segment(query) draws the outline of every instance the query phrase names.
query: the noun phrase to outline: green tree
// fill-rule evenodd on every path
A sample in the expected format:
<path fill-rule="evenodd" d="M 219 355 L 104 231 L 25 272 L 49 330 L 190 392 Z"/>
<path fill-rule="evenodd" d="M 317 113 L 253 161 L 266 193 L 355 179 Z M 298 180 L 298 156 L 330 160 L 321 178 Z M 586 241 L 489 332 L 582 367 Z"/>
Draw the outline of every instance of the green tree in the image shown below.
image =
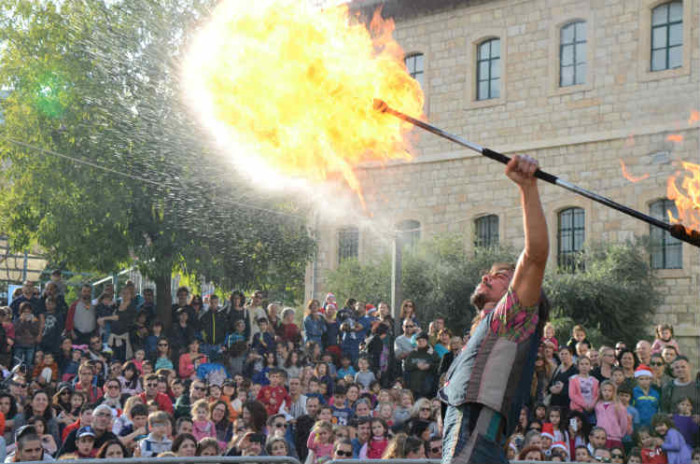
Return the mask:
<path fill-rule="evenodd" d="M 544 288 L 552 306 L 550 318 L 558 329 L 558 337 L 566 342 L 574 324 L 582 324 L 588 329 L 589 337 L 596 344 L 623 340 L 630 344 L 638 339 L 640 334 L 648 332 L 649 322 L 660 299 L 654 275 L 649 266 L 645 247 L 641 242 L 590 246 L 581 256 L 583 270 L 573 273 L 550 270 L 545 277 Z M 513 262 L 517 257 L 516 251 L 509 249 L 485 249 L 471 255 L 464 251 L 464 238 L 460 236 L 437 236 L 420 243 L 415 251 L 404 256 L 402 290 L 404 297 L 416 300 L 419 318 L 424 324 L 438 316 L 445 317 L 451 329 L 459 333 L 468 328 L 475 311 L 468 301 L 483 272 L 495 262 Z M 328 288 L 336 293 L 340 300 L 351 297 L 376 303 L 390 298 L 390 257 L 384 257 L 379 264 L 360 264 L 356 260 L 343 262 L 328 278 Z"/>
<path fill-rule="evenodd" d="M 0 70 L 0 87 L 10 90 L 1 104 L 4 122 L 0 127 L 0 154 L 4 177 L 0 201 L 0 226 L 16 250 L 35 242 L 43 247 L 52 261 L 77 269 L 110 272 L 136 261 L 141 271 L 156 281 L 160 319 L 170 322 L 170 275 L 178 269 L 227 286 L 281 288 L 280 274 L 289 282 L 303 278 L 303 267 L 314 248 L 303 225 L 303 212 L 287 201 L 250 195 L 250 187 L 217 157 L 182 103 L 184 83 L 179 80 L 178 63 L 187 44 L 188 31 L 213 0 L 167 0 L 160 2 L 87 0 L 79 2 L 36 2 L 25 0 L 4 0 L 0 2 L 0 35 L 4 40 Z"/>

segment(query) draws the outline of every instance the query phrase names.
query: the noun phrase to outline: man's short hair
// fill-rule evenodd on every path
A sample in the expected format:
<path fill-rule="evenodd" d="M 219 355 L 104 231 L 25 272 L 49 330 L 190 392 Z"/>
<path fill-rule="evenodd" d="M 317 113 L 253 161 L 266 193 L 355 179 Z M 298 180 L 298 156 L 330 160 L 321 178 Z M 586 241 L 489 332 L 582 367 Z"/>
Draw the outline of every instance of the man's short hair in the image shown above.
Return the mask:
<path fill-rule="evenodd" d="M 189 290 L 186 286 L 182 286 L 177 289 L 176 295 L 178 295 L 183 292 L 187 294 L 189 294 Z"/>
<path fill-rule="evenodd" d="M 679 361 L 684 361 L 690 364 L 689 358 L 687 356 L 683 355 L 679 355 L 670 363 L 673 364 L 674 364 Z"/>
<path fill-rule="evenodd" d="M 150 373 L 145 379 L 146 381 L 150 381 L 154 380 L 158 381 L 159 380 L 159 376 L 155 373 Z"/>
<path fill-rule="evenodd" d="M 25 425 L 18 429 L 15 435 L 15 441 L 17 445 L 18 450 L 23 450 L 27 442 L 32 441 L 39 441 L 40 439 L 35 427 L 32 425 Z"/>
<path fill-rule="evenodd" d="M 113 416 L 113 411 L 111 407 L 106 404 L 100 404 L 93 409 L 93 415 L 95 415 L 99 414 L 103 410 L 107 412 L 112 416 Z"/>
<path fill-rule="evenodd" d="M 347 438 L 343 438 L 341 439 L 337 439 L 334 443 L 333 448 L 333 452 L 335 453 L 341 445 L 350 446 L 352 447 L 352 442 Z"/>
<path fill-rule="evenodd" d="M 589 433 L 589 437 L 591 437 L 596 433 L 594 432 L 602 431 L 606 436 L 607 438 L 607 431 L 602 427 L 600 427 L 596 426 L 591 429 Z"/>

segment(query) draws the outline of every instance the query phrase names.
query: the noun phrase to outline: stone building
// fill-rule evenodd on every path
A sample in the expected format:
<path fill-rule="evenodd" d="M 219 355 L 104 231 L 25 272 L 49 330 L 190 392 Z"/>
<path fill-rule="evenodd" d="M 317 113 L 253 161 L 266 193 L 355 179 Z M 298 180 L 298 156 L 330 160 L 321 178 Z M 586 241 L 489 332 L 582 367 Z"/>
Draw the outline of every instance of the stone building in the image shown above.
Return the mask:
<path fill-rule="evenodd" d="M 700 99 L 700 4 L 689 0 L 521 0 L 471 1 L 367 0 L 352 2 L 357 9 L 371 10 L 382 3 L 384 16 L 396 19 L 395 36 L 405 51 L 408 70 L 420 81 L 426 96 L 425 115 L 432 124 L 506 154 L 527 153 L 537 157 L 543 169 L 630 207 L 663 218 L 671 204 L 666 198 L 667 179 L 679 169 L 678 160 L 700 163 L 699 121 Z M 425 132 L 414 146 L 414 161 L 382 167 L 370 166 L 359 170 L 369 212 L 417 239 L 445 231 L 465 233 L 465 247 L 472 250 L 475 242 L 523 245 L 523 236 L 517 192 L 503 176 L 503 166 Z M 676 241 L 642 222 L 554 186 L 543 184 L 541 188 L 550 232 L 550 267 L 559 265 L 589 241 L 619 241 L 651 233 L 663 242 L 650 259 L 662 283 L 663 302 L 656 312 L 655 322 L 672 323 L 684 351 L 697 359 L 700 354 L 700 249 Z M 387 250 L 387 241 L 374 226 L 324 222 L 321 215 L 316 228 L 320 254 L 307 271 L 307 296 L 318 297 L 331 289 L 324 286 L 324 276 L 347 256 L 357 256 L 363 262 Z M 633 184 L 622 176 L 621 159 L 632 177 L 649 177 Z"/>

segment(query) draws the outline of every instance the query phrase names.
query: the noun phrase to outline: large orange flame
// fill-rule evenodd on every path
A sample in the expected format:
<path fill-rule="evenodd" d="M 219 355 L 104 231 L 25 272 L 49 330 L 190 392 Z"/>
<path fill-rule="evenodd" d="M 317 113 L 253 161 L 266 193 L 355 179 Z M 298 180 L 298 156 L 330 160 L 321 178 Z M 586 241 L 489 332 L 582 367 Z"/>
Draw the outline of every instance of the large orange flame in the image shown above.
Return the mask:
<path fill-rule="evenodd" d="M 421 88 L 405 69 L 403 52 L 392 36 L 394 25 L 392 20 L 383 20 L 377 12 L 368 31 L 363 24 L 351 17 L 347 6 L 343 5 L 322 10 L 310 8 L 301 0 L 256 0 L 249 2 L 231 0 L 220 3 L 213 13 L 211 19 L 196 36 L 183 67 L 187 99 L 200 117 L 239 165 L 267 169 L 289 178 L 302 178 L 312 182 L 321 181 L 334 174 L 340 174 L 351 188 L 361 196 L 361 189 L 353 168 L 361 162 L 410 158 L 406 134 L 413 126 L 396 118 L 389 118 L 373 109 L 373 98 L 381 98 L 397 109 L 415 117 L 421 117 L 424 99 Z"/>
<path fill-rule="evenodd" d="M 634 183 L 639 182 L 648 178 L 650 174 L 646 173 L 641 176 L 637 177 L 632 176 L 628 171 L 626 166 L 623 160 L 621 158 L 619 161 L 620 163 L 623 177 L 629 181 Z"/>
<path fill-rule="evenodd" d="M 700 165 L 688 162 L 681 163 L 685 171 L 679 171 L 668 179 L 667 190 L 667 197 L 675 202 L 676 207 L 678 211 L 678 217 L 674 217 L 671 211 L 668 211 L 669 219 L 671 223 L 682 223 L 688 231 L 700 229 Z M 680 181 L 680 188 L 677 186 Z"/>

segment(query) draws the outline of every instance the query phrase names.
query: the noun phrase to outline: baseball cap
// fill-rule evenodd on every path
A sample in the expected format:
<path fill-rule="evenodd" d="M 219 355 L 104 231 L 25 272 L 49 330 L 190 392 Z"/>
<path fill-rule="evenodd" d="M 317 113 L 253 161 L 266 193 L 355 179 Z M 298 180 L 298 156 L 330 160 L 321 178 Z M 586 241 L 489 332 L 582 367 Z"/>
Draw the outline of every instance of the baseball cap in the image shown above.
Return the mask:
<path fill-rule="evenodd" d="M 76 439 L 79 439 L 83 437 L 89 436 L 95 438 L 96 436 L 95 432 L 91 426 L 86 426 L 79 429 L 76 434 Z"/>

